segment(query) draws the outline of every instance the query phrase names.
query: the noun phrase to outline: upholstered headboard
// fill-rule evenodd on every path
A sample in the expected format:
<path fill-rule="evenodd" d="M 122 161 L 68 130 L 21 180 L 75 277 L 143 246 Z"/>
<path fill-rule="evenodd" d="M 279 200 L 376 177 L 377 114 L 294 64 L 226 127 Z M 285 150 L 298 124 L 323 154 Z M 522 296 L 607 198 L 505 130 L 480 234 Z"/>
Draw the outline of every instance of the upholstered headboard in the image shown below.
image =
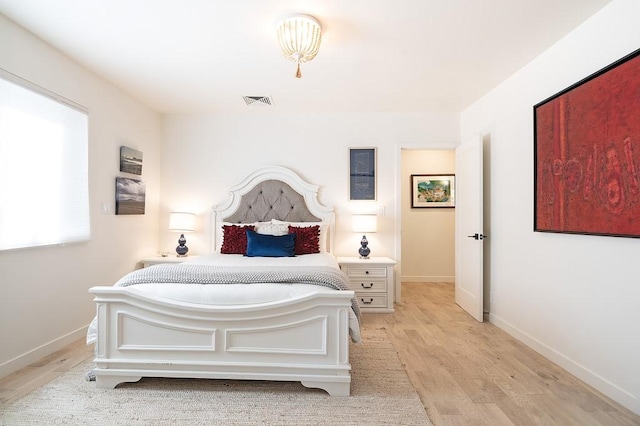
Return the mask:
<path fill-rule="evenodd" d="M 319 222 L 321 219 L 312 214 L 307 207 L 303 196 L 286 183 L 279 180 L 267 180 L 259 183 L 246 194 L 242 196 L 242 200 L 237 209 L 232 215 L 222 219 L 226 222 L 235 223 L 243 223 L 264 222 L 275 219 L 292 222 Z"/>
<path fill-rule="evenodd" d="M 231 187 L 228 200 L 224 203 L 213 207 L 212 218 L 212 251 L 218 251 L 222 243 L 222 224 L 227 223 L 245 223 L 266 222 L 275 219 L 288 222 L 322 222 L 328 229 L 328 242 L 324 250 L 333 252 L 335 217 L 332 207 L 321 205 L 318 200 L 318 186 L 306 182 L 290 169 L 279 166 L 270 166 L 256 171 L 252 173 L 239 183 Z"/>

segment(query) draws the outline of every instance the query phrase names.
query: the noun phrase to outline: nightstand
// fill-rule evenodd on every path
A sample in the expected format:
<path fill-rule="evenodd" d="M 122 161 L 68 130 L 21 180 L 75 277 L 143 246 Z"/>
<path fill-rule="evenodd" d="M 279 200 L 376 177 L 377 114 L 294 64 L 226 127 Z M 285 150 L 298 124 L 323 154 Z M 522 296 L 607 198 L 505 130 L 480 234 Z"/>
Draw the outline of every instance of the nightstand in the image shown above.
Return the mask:
<path fill-rule="evenodd" d="M 179 257 L 174 254 L 170 254 L 164 257 L 158 254 L 141 259 L 140 262 L 143 266 L 143 268 L 158 264 L 182 263 L 187 260 L 196 257 L 192 256 Z"/>
<path fill-rule="evenodd" d="M 394 310 L 393 306 L 394 298 L 394 269 L 395 261 L 387 257 L 372 257 L 368 259 L 362 259 L 358 257 L 336 257 L 342 271 L 349 277 L 351 289 L 355 291 L 357 301 L 363 313 L 369 312 L 386 313 L 392 313 Z"/>

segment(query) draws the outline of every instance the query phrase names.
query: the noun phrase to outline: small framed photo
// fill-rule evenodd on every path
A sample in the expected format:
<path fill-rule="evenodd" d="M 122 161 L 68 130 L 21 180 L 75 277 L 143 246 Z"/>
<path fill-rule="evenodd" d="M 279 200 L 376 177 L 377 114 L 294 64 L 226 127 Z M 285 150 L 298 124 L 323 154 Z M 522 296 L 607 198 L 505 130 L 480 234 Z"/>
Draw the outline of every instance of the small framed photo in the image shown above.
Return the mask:
<path fill-rule="evenodd" d="M 139 180 L 135 179 L 120 177 L 116 177 L 116 215 L 145 215 L 145 198 L 146 188 L 145 183 Z"/>
<path fill-rule="evenodd" d="M 376 201 L 376 148 L 349 148 L 350 155 L 349 170 L 350 170 L 349 185 L 349 200 L 361 200 Z"/>
<path fill-rule="evenodd" d="M 120 171 L 123 172 L 136 175 L 142 175 L 142 164 L 143 154 L 142 152 L 125 146 L 121 146 L 120 153 Z"/>
<path fill-rule="evenodd" d="M 455 207 L 455 175 L 438 175 L 423 174 L 419 175 L 411 175 L 411 208 L 451 208 Z"/>

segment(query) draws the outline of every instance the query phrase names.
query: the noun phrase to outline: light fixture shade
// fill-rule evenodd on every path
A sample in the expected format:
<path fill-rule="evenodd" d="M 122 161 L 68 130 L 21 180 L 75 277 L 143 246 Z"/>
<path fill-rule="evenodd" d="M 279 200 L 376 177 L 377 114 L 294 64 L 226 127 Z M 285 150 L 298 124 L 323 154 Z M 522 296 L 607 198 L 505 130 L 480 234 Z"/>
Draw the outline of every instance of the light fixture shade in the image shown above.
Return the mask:
<path fill-rule="evenodd" d="M 296 78 L 302 77 L 300 70 L 300 64 L 312 60 L 317 54 L 319 50 L 321 39 L 321 27 L 319 21 L 315 18 L 311 16 L 303 14 L 295 14 L 285 18 L 278 24 L 277 31 L 278 39 L 283 55 L 288 59 L 297 63 L 297 67 Z"/>
<path fill-rule="evenodd" d="M 352 231 L 354 232 L 373 233 L 377 232 L 377 216 L 373 214 L 358 214 L 352 216 Z"/>
<path fill-rule="evenodd" d="M 177 212 L 171 212 L 169 218 L 169 230 L 176 232 L 191 232 L 195 230 L 195 216 L 193 213 Z"/>

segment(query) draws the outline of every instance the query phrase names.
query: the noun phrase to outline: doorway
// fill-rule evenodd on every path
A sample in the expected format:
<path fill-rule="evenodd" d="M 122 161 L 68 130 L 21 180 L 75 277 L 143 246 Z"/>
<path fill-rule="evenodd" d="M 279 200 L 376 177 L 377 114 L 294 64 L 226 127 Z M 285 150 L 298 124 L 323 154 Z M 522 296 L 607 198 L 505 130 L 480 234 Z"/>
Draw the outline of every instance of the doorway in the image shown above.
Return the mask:
<path fill-rule="evenodd" d="M 411 174 L 455 174 L 455 146 L 447 144 L 434 145 L 420 144 L 399 144 L 396 151 L 397 159 L 396 174 L 397 192 L 396 221 L 396 290 L 395 299 L 397 303 L 402 299 L 401 282 L 453 282 L 455 275 L 455 236 L 454 227 L 455 209 L 447 208 L 411 208 Z"/>
<path fill-rule="evenodd" d="M 397 264 L 395 301 L 402 301 L 402 281 L 425 281 L 429 282 L 454 281 L 456 286 L 456 303 L 477 320 L 483 322 L 483 306 L 487 289 L 483 284 L 483 236 L 483 184 L 483 139 L 477 134 L 459 147 L 441 146 L 398 146 L 396 174 L 397 189 L 396 258 Z M 460 204 L 457 213 L 452 208 L 448 216 L 428 215 L 419 215 L 411 206 L 411 174 L 457 174 L 456 178 L 463 181 L 456 191 L 456 204 Z M 423 274 L 413 277 L 406 272 L 422 266 Z M 447 218 L 453 219 L 453 231 L 438 233 L 448 228 Z M 443 251 L 449 251 L 447 258 L 453 260 L 449 263 L 442 260 Z M 422 167 L 434 168 L 427 173 L 419 171 Z M 471 237 L 480 244 L 469 244 L 470 239 L 464 236 Z M 453 265 L 453 272 L 448 272 L 445 267 Z M 429 262 L 431 256 L 435 256 L 436 262 Z M 465 265 L 464 270 L 460 270 L 459 265 Z"/>
<path fill-rule="evenodd" d="M 446 207 L 414 207 L 412 201 L 412 197 L 415 190 L 411 177 L 417 174 L 422 181 L 429 179 L 429 175 L 438 176 L 455 175 L 455 150 L 402 150 L 402 178 L 401 207 L 402 217 L 401 228 L 402 232 L 401 249 L 403 255 L 402 278 L 403 282 L 454 282 L 455 276 L 455 209 Z"/>

